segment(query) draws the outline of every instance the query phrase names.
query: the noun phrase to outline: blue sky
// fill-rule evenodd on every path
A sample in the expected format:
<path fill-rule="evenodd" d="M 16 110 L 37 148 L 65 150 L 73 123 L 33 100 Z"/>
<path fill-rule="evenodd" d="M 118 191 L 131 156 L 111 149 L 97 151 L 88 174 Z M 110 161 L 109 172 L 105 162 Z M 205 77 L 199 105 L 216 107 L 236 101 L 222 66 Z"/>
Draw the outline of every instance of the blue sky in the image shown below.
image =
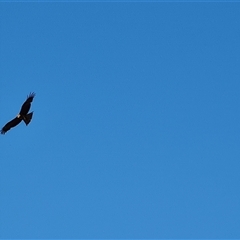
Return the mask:
<path fill-rule="evenodd" d="M 23 123 L 0 137 L 1 154 L 0 169 L 0 238 L 240 238 L 240 191 L 240 127 L 239 98 L 240 86 L 240 7 L 239 3 L 120 3 L 51 2 L 47 3 L 6 3 L 0 2 L 0 90 L 1 127 L 16 115 L 29 92 L 33 91 L 37 93 L 31 108 L 34 112 L 33 121 L 26 127 Z"/>

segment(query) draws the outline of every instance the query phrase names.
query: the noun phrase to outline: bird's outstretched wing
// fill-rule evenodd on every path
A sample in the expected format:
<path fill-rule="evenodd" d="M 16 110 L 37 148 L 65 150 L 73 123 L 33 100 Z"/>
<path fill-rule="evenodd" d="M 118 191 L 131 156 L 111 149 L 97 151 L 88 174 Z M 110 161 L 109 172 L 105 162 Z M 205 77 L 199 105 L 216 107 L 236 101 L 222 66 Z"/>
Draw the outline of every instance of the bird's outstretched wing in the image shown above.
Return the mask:
<path fill-rule="evenodd" d="M 27 99 L 23 104 L 20 111 L 20 115 L 25 115 L 29 112 L 31 105 L 31 101 L 32 103 L 34 96 L 35 98 L 35 93 L 33 92 L 34 93 L 30 93 L 27 97 Z"/>
<path fill-rule="evenodd" d="M 19 124 L 22 120 L 23 119 L 21 119 L 17 117 L 13 119 L 6 124 L 1 130 L 1 134 L 4 134 L 12 128 Z"/>

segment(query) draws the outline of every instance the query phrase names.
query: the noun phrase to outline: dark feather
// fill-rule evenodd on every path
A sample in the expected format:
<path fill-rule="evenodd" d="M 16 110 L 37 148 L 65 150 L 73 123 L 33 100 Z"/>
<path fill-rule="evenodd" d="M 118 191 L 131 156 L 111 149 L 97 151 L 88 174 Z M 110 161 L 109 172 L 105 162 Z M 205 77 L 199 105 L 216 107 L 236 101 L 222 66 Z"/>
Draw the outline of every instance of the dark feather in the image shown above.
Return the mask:
<path fill-rule="evenodd" d="M 28 125 L 30 122 L 32 118 L 33 112 L 32 112 L 30 113 L 29 113 L 26 115 L 22 117 L 24 122 L 26 123 L 24 124 Z"/>
<path fill-rule="evenodd" d="M 27 99 L 23 104 L 20 111 L 20 115 L 25 115 L 29 112 L 31 105 L 31 101 L 32 103 L 34 96 L 35 98 L 35 93 L 30 93 L 28 97 L 27 95 Z"/>
<path fill-rule="evenodd" d="M 17 117 L 13 119 L 6 124 L 1 130 L 1 134 L 4 134 L 12 128 L 19 124 L 22 120 L 22 119 Z"/>

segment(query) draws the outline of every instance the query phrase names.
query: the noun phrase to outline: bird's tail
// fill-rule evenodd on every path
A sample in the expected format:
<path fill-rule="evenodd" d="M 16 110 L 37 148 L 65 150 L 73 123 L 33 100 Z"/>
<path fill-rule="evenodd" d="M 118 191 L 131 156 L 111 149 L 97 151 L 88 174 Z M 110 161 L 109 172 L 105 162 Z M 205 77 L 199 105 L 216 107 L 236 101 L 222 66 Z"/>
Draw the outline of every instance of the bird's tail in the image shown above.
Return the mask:
<path fill-rule="evenodd" d="M 32 118 L 33 114 L 33 112 L 32 112 L 28 114 L 23 117 L 23 120 L 27 126 L 29 124 Z"/>

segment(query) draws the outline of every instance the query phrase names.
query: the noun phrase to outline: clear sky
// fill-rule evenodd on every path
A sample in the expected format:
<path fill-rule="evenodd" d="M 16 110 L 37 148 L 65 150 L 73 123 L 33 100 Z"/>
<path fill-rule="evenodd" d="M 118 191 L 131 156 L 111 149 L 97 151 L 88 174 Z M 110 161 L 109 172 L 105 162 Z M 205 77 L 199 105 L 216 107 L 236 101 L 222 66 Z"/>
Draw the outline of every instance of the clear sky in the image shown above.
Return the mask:
<path fill-rule="evenodd" d="M 32 107 L 34 113 L 32 121 L 27 127 L 22 123 L 0 137 L 0 238 L 240 238 L 240 105 L 240 3 L 155 3 L 112 3 L 61 2 L 37 3 L 6 3 L 0 2 L 0 127 L 16 116 L 27 95 L 32 91 L 37 92 Z"/>

